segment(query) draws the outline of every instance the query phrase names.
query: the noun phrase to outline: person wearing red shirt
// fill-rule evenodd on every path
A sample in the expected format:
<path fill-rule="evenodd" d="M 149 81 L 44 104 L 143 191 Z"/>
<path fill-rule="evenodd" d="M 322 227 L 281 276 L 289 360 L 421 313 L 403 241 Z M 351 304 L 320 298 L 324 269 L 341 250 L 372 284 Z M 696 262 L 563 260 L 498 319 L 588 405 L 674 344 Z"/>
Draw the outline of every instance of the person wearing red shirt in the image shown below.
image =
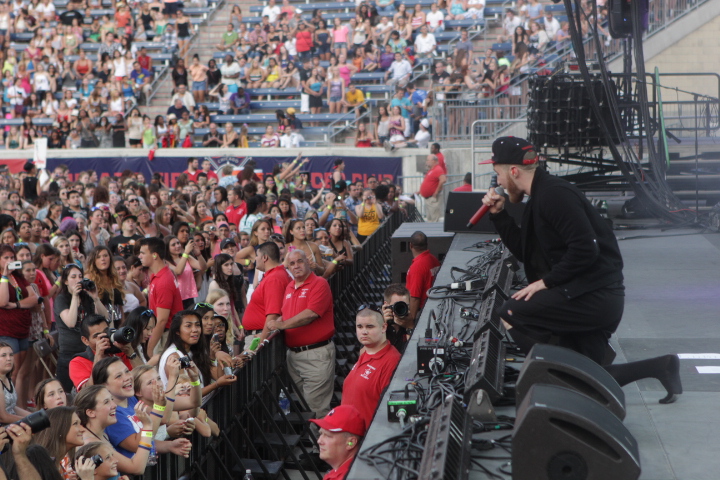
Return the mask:
<path fill-rule="evenodd" d="M 218 175 L 212 170 L 212 166 L 210 161 L 205 159 L 202 163 L 202 172 L 204 172 L 207 176 L 208 182 L 211 178 L 217 181 L 219 180 Z"/>
<path fill-rule="evenodd" d="M 306 24 L 301 20 L 297 27 L 296 40 L 296 49 L 298 53 L 298 56 L 301 60 L 309 56 L 310 53 L 313 46 L 313 42 L 312 33 L 308 29 Z"/>
<path fill-rule="evenodd" d="M 428 170 L 418 192 L 425 200 L 426 212 L 426 220 L 429 222 L 438 222 L 442 213 L 442 190 L 446 180 L 446 176 L 442 168 L 439 164 L 438 157 L 433 154 L 429 154 L 426 161 L 426 166 Z"/>
<path fill-rule="evenodd" d="M 438 162 L 442 169 L 444 174 L 447 174 L 447 167 L 445 161 L 444 154 L 440 150 L 440 145 L 437 143 L 432 143 L 430 147 L 430 153 L 436 155 L 438 159 Z"/>
<path fill-rule="evenodd" d="M 141 67 L 146 70 L 153 74 L 152 59 L 147 53 L 146 47 L 142 47 L 139 54 L 137 58 L 138 63 L 140 63 Z"/>
<path fill-rule="evenodd" d="M 413 258 L 412 263 L 407 273 L 406 283 L 406 287 L 410 293 L 410 311 L 409 315 L 411 319 L 416 319 L 428 298 L 427 293 L 433 283 L 440 266 L 440 262 L 428 249 L 428 244 L 427 237 L 422 231 L 417 231 L 411 236 L 409 244 Z"/>
<path fill-rule="evenodd" d="M 266 321 L 281 318 L 284 295 L 288 285 L 292 279 L 280 261 L 280 249 L 274 241 L 262 243 L 256 250 L 256 262 L 255 267 L 257 271 L 265 272 L 262 280 L 255 289 L 247 305 L 242 321 L 245 334 L 245 350 L 247 351 L 250 344 L 255 337 L 259 335 L 262 341 L 269 335 L 269 331 L 266 327 Z"/>
<path fill-rule="evenodd" d="M 197 158 L 190 157 L 187 161 L 188 168 L 182 173 L 185 173 L 190 181 L 197 183 L 198 179 L 197 177 L 200 172 L 198 169 L 199 165 Z"/>
<path fill-rule="evenodd" d="M 91 377 L 93 365 L 103 358 L 111 356 L 115 356 L 119 357 L 129 370 L 132 370 L 132 365 L 125 351 L 113 355 L 106 352 L 112 346 L 106 331 L 109 325 L 107 320 L 102 315 L 90 315 L 84 319 L 80 326 L 81 332 L 81 340 L 87 346 L 87 350 L 83 353 L 77 355 L 70 361 L 69 368 L 69 375 L 78 392 L 86 385 L 92 385 Z M 114 347 L 134 353 L 131 344 L 122 345 L 115 342 Z"/>
<path fill-rule="evenodd" d="M 335 332 L 332 292 L 327 281 L 312 272 L 305 253 L 301 248 L 288 253 L 286 260 L 287 265 L 294 278 L 294 282 L 289 283 L 285 291 L 281 319 L 266 320 L 267 330 L 285 330 L 285 342 L 288 347 L 287 362 L 289 374 L 301 391 L 310 409 L 319 419 L 329 411 L 334 387 L 335 348 L 332 338 Z"/>
<path fill-rule="evenodd" d="M 371 423 L 383 393 L 389 383 L 401 357 L 399 352 L 387 339 L 386 332 L 388 326 L 378 308 L 374 306 L 369 306 L 359 311 L 356 316 L 356 331 L 357 337 L 364 350 L 343 383 L 342 398 L 341 405 L 353 405 L 360 413 L 367 425 Z"/>
<path fill-rule="evenodd" d="M 323 478 L 323 480 L 341 480 L 346 478 L 362 440 L 367 430 L 367 425 L 357 409 L 350 405 L 340 405 L 332 410 L 322 419 L 314 419 L 308 420 L 320 429 L 320 435 L 318 439 L 320 458 L 329 464 L 332 468 Z"/>
<path fill-rule="evenodd" d="M 240 225 L 240 222 L 247 212 L 247 208 L 246 204 L 243 200 L 243 190 L 241 186 L 236 186 L 227 190 L 228 206 L 225 211 L 225 215 L 229 223 L 232 223 L 236 225 Z"/>
<path fill-rule="evenodd" d="M 168 330 L 172 319 L 175 314 L 183 309 L 181 294 L 174 274 L 165 263 L 166 251 L 165 243 L 159 238 L 152 237 L 140 240 L 140 251 L 138 257 L 144 267 L 148 267 L 152 273 L 148 287 L 149 307 L 155 314 L 157 322 L 149 339 L 147 353 L 151 356 L 155 353 L 161 353 L 166 343 Z"/>
<path fill-rule="evenodd" d="M 469 171 L 465 176 L 463 180 L 463 185 L 458 187 L 453 190 L 455 192 L 472 192 L 472 181 L 471 174 Z"/>

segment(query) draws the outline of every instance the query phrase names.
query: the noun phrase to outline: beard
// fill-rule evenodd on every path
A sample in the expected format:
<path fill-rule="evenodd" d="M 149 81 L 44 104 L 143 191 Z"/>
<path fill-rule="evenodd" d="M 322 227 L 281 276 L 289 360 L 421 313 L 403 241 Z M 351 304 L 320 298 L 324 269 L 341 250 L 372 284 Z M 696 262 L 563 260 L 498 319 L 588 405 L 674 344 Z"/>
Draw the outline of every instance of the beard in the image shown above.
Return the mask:
<path fill-rule="evenodd" d="M 514 180 L 508 176 L 505 188 L 511 203 L 520 203 L 523 201 L 525 194 L 522 190 L 520 190 Z"/>

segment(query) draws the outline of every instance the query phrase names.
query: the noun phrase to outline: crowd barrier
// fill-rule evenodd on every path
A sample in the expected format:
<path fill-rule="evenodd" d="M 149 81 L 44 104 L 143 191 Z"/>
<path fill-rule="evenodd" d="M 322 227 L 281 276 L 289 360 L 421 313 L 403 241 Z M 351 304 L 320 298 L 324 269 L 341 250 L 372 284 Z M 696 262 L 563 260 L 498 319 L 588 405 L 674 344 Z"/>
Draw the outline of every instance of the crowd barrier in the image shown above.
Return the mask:
<path fill-rule="evenodd" d="M 315 467 L 305 468 L 300 464 L 300 456 L 311 451 L 314 437 L 307 420 L 312 417 L 306 404 L 288 374 L 285 360 L 286 350 L 282 335 L 273 335 L 265 346 L 261 347 L 253 359 L 234 373 L 238 378 L 236 383 L 218 390 L 204 399 L 203 407 L 207 413 L 220 427 L 220 437 L 205 438 L 195 433 L 191 437 L 192 449 L 188 459 L 174 455 L 160 455 L 156 466 L 148 466 L 144 476 L 145 480 L 238 480 L 249 468 L 256 477 L 290 479 L 286 469 L 297 470 L 305 480 L 323 477 Z M 374 234 L 367 238 L 361 250 L 355 253 L 353 265 L 337 272 L 329 280 L 333 295 L 336 331 L 334 340 L 337 348 L 336 371 L 336 390 L 341 391 L 343 378 L 358 358 L 359 345 L 355 338 L 355 313 L 359 305 L 382 302 L 382 292 L 391 281 L 391 236 L 403 222 L 421 222 L 422 218 L 413 206 L 408 206 L 407 211 L 391 214 Z M 290 414 L 284 415 L 277 400 L 281 391 L 290 399 Z"/>

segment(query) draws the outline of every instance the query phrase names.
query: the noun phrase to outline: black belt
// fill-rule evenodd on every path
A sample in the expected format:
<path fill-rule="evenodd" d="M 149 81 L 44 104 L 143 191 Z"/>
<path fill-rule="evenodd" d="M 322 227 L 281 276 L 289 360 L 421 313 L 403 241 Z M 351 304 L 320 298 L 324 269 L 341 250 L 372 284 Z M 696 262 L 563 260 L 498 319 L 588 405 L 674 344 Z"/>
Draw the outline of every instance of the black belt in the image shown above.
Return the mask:
<path fill-rule="evenodd" d="M 262 333 L 263 330 L 245 330 L 246 335 L 258 335 L 258 334 Z"/>
<path fill-rule="evenodd" d="M 327 345 L 331 343 L 331 339 L 329 339 L 324 341 L 309 345 L 300 347 L 287 347 L 293 352 L 297 353 L 314 349 Z"/>

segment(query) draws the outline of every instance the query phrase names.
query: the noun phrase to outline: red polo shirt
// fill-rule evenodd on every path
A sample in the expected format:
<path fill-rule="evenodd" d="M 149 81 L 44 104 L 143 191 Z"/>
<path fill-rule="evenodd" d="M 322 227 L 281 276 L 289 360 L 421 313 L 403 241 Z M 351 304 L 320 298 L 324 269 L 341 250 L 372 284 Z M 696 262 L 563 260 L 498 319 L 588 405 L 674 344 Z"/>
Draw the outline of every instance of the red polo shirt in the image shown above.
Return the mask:
<path fill-rule="evenodd" d="M 455 192 L 472 192 L 472 185 L 470 184 L 463 184 L 462 186 L 458 187 L 453 190 Z"/>
<path fill-rule="evenodd" d="M 442 167 L 438 164 L 429 171 L 426 175 L 420 187 L 420 195 L 424 198 L 429 198 L 434 195 L 436 191 L 439 184 L 439 180 L 440 176 L 444 175 L 445 173 Z"/>
<path fill-rule="evenodd" d="M 158 273 L 151 276 L 149 287 L 149 308 L 157 315 L 157 309 L 161 308 L 170 310 L 170 314 L 167 322 L 165 328 L 168 329 L 175 314 L 183 309 L 182 299 L 174 273 L 170 270 L 168 266 L 164 266 Z"/>
<path fill-rule="evenodd" d="M 367 425 L 371 424 L 383 392 L 388 385 L 399 362 L 401 355 L 397 349 L 388 342 L 382 350 L 372 355 L 365 352 L 361 355 L 344 381 L 342 393 L 342 405 L 353 405 L 361 414 Z"/>
<path fill-rule="evenodd" d="M 195 173 L 190 173 L 189 170 L 186 170 L 182 173 L 185 173 L 188 177 L 189 180 L 197 183 L 197 177 L 201 170 L 196 170 Z"/>
<path fill-rule="evenodd" d="M 423 307 L 427 299 L 427 293 L 430 288 L 439 269 L 440 263 L 436 257 L 427 250 L 414 258 L 412 263 L 407 273 L 406 284 L 406 288 L 410 291 L 410 297 L 420 298 L 420 308 Z"/>
<path fill-rule="evenodd" d="M 331 470 L 327 472 L 323 478 L 323 480 L 344 480 L 349 472 L 350 468 L 352 465 L 355 457 L 353 456 L 347 460 L 337 469 Z"/>
<path fill-rule="evenodd" d="M 261 330 L 265 327 L 266 316 L 273 314 L 281 315 L 283 303 L 284 295 L 288 285 L 292 280 L 282 264 L 266 272 L 253 293 L 243 316 L 242 323 L 245 330 Z"/>
<path fill-rule="evenodd" d="M 238 227 L 241 219 L 246 215 L 247 209 L 246 202 L 243 201 L 238 207 L 234 206 L 230 204 L 225 211 L 225 214 L 227 218 L 229 223 L 233 223 Z"/>
<path fill-rule="evenodd" d="M 78 392 L 85 384 L 91 377 L 94 364 L 94 352 L 88 347 L 85 352 L 74 357 L 69 364 L 69 375 Z M 122 352 L 111 356 L 119 357 L 128 369 L 132 371 L 133 368 L 131 363 L 125 354 Z"/>
<path fill-rule="evenodd" d="M 285 330 L 285 339 L 287 347 L 298 347 L 311 345 L 330 339 L 335 334 L 333 303 L 332 293 L 328 282 L 323 278 L 311 273 L 308 277 L 300 286 L 296 286 L 294 281 L 289 283 L 286 288 L 282 308 L 282 315 L 283 321 L 291 318 L 308 308 L 320 316 L 306 326 Z"/>
<path fill-rule="evenodd" d="M 446 166 L 444 154 L 443 154 L 440 152 L 439 151 L 436 155 L 438 159 L 439 164 L 442 168 L 444 174 L 447 174 L 447 168 Z"/>
<path fill-rule="evenodd" d="M 208 180 L 212 179 L 219 180 L 218 175 L 214 172 L 212 170 L 205 172 L 204 171 L 202 172 L 206 173 L 207 177 Z"/>

